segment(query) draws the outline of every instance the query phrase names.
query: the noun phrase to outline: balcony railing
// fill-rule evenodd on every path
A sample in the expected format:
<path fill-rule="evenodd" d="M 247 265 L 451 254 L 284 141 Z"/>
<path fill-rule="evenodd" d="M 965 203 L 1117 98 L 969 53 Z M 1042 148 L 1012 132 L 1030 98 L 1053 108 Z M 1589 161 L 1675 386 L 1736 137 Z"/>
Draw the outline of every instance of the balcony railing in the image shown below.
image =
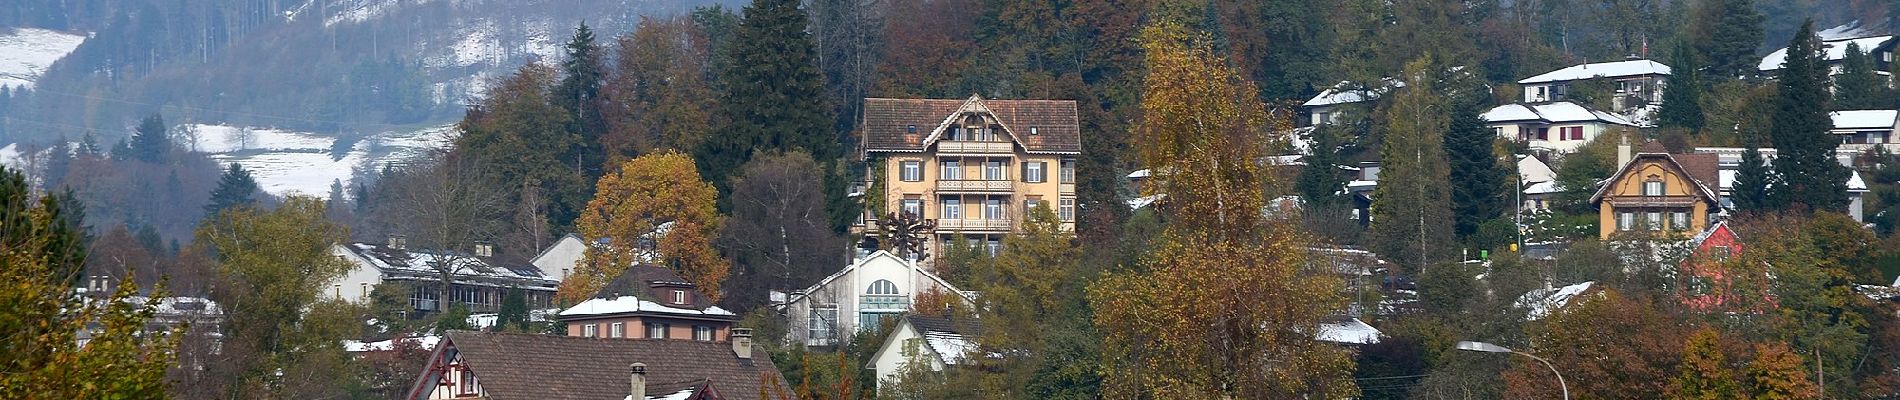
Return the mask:
<path fill-rule="evenodd" d="M 937 221 L 937 227 L 939 231 L 976 231 L 1005 232 L 1010 231 L 1013 227 L 1013 221 L 1008 219 L 941 219 Z"/>
<path fill-rule="evenodd" d="M 936 186 L 936 190 L 940 192 L 1013 192 L 1015 188 L 1013 180 L 938 180 Z"/>
<path fill-rule="evenodd" d="M 1013 153 L 1013 143 L 1004 141 L 959 141 L 946 140 L 937 142 L 937 153 L 976 154 L 1008 154 Z"/>
<path fill-rule="evenodd" d="M 1642 208 L 1657 207 L 1668 207 L 1673 208 L 1693 206 L 1700 199 L 1692 196 L 1623 196 L 1607 198 L 1607 202 L 1616 207 L 1638 207 Z"/>

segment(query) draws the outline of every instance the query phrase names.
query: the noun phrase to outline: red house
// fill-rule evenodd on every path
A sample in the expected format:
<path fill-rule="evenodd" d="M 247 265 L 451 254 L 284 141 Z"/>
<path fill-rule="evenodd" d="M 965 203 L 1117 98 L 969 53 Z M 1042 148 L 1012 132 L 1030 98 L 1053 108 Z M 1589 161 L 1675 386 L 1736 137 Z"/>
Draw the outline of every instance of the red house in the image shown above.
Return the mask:
<path fill-rule="evenodd" d="M 1761 305 L 1773 308 L 1776 300 L 1769 291 L 1767 279 L 1754 279 L 1749 286 L 1739 286 L 1738 275 L 1726 264 L 1730 259 L 1741 254 L 1744 248 L 1743 244 L 1725 222 L 1720 222 L 1705 230 L 1690 241 L 1693 251 L 1680 265 L 1678 292 L 1684 304 L 1693 309 L 1704 311 L 1720 311 L 1742 306 L 1747 298 L 1761 295 L 1763 300 L 1751 312 L 1762 312 Z"/>

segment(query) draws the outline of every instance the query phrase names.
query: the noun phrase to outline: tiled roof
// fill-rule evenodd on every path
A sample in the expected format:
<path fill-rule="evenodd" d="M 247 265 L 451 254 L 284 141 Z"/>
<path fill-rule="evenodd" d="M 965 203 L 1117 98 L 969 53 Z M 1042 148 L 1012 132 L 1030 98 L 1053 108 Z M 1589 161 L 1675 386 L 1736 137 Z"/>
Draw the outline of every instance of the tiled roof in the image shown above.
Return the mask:
<path fill-rule="evenodd" d="M 674 271 L 668 268 L 647 264 L 640 264 L 631 267 L 596 292 L 594 298 L 609 299 L 625 296 L 633 296 L 649 301 L 671 303 L 671 290 L 678 288 L 687 289 L 691 308 L 702 309 L 713 306 L 713 302 L 695 289 Z"/>
<path fill-rule="evenodd" d="M 919 333 L 938 332 L 975 336 L 981 333 L 980 325 L 975 321 L 966 319 L 962 320 L 955 320 L 950 318 L 924 315 L 912 313 L 905 316 L 912 326 L 923 331 Z"/>
<path fill-rule="evenodd" d="M 646 378 L 651 389 L 688 386 L 700 381 L 709 381 L 723 393 L 756 394 L 769 377 L 789 393 L 782 377 L 763 349 L 754 347 L 751 359 L 738 359 L 730 343 L 659 339 L 603 339 L 534 334 L 452 331 L 447 334 L 448 345 L 459 351 L 463 363 L 473 372 L 490 399 L 622 399 L 628 396 L 630 377 L 629 365 L 637 362 L 646 364 Z"/>
<path fill-rule="evenodd" d="M 1078 114 L 1075 100 L 990 100 L 974 97 L 968 100 L 868 98 L 864 100 L 862 128 L 865 149 L 871 151 L 923 151 L 933 133 L 968 102 L 975 101 L 989 110 L 1015 140 L 1022 144 L 1029 153 L 1078 153 L 1081 149 Z M 1033 127 L 1035 134 L 1029 134 Z"/>
<path fill-rule="evenodd" d="M 393 275 L 435 277 L 439 273 L 429 264 L 445 260 L 452 261 L 454 272 L 459 280 L 482 278 L 505 281 L 527 288 L 551 289 L 560 282 L 543 275 L 540 270 L 521 257 L 505 254 L 483 257 L 461 252 L 445 252 L 421 249 L 397 249 L 379 243 L 344 243 L 341 248 L 361 258 L 386 276 Z"/>

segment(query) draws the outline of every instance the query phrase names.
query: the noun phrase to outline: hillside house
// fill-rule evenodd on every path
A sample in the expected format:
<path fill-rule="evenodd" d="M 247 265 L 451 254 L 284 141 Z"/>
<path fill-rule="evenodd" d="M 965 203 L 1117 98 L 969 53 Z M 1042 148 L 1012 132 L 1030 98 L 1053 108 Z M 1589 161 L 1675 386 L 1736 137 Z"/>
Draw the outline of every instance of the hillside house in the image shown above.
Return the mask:
<path fill-rule="evenodd" d="M 897 320 L 894 328 L 878 348 L 864 368 L 874 370 L 878 387 L 887 382 L 897 381 L 906 368 L 924 368 L 930 371 L 941 371 L 947 366 L 968 365 L 970 354 L 978 348 L 977 340 L 981 334 L 982 328 L 975 320 L 908 314 Z M 911 363 L 923 363 L 916 366 Z"/>
<path fill-rule="evenodd" d="M 1492 108 L 1481 116 L 1496 135 L 1514 141 L 1527 143 L 1533 149 L 1563 153 L 1571 152 L 1606 132 L 1634 128 L 1638 125 L 1616 114 L 1591 109 L 1580 104 L 1569 102 L 1552 102 L 1531 104 L 1508 104 Z"/>
<path fill-rule="evenodd" d="M 1571 84 L 1592 79 L 1607 79 L 1613 81 L 1612 111 L 1622 113 L 1653 104 L 1660 104 L 1667 79 L 1671 74 L 1671 68 L 1661 63 L 1645 59 L 1630 59 L 1623 61 L 1581 64 L 1560 69 L 1517 81 L 1523 88 L 1522 102 L 1527 103 L 1539 103 L 1563 101 L 1569 96 Z"/>
<path fill-rule="evenodd" d="M 1351 82 L 1343 81 L 1321 92 L 1301 105 L 1301 111 L 1307 115 L 1297 121 L 1302 127 L 1306 127 L 1341 123 L 1348 109 L 1356 106 L 1365 112 L 1371 111 L 1371 103 L 1393 90 L 1405 87 L 1404 83 L 1392 78 L 1387 78 L 1372 87 L 1361 87 Z"/>
<path fill-rule="evenodd" d="M 562 281 L 577 268 L 584 259 L 587 247 L 583 240 L 577 235 L 569 233 L 558 239 L 530 260 L 530 264 L 541 271 L 542 275 L 551 279 Z"/>
<path fill-rule="evenodd" d="M 1732 209 L 1732 189 L 1741 165 L 1742 148 L 1726 148 L 1704 147 L 1695 149 L 1694 153 L 1715 155 L 1718 161 L 1719 175 L 1719 187 L 1717 191 L 1722 209 Z M 1851 170 L 1845 186 L 1848 193 L 1849 203 L 1846 212 L 1853 219 L 1864 222 L 1865 197 L 1869 191 L 1869 187 L 1856 170 Z M 1835 151 L 1834 158 L 1844 167 L 1852 165 L 1852 161 L 1859 155 L 1860 151 L 1843 146 Z M 1760 152 L 1765 163 L 1771 164 L 1779 151 L 1773 148 L 1759 148 Z"/>
<path fill-rule="evenodd" d="M 1893 143 L 1893 134 L 1900 111 L 1892 110 L 1842 110 L 1829 112 L 1833 127 L 1828 132 L 1839 138 L 1841 144 L 1840 148 L 1861 151 L 1869 150 L 1873 146 Z"/>
<path fill-rule="evenodd" d="M 466 306 L 471 313 L 498 312 L 503 298 L 512 290 L 521 291 L 531 308 L 547 308 L 560 281 L 546 276 L 525 259 L 494 252 L 490 244 L 476 244 L 470 252 L 409 249 L 404 238 L 392 236 L 387 243 L 345 243 L 332 246 L 332 254 L 354 266 L 343 276 L 320 291 L 320 297 L 355 302 L 368 302 L 376 286 L 383 284 L 400 284 L 408 287 L 410 310 L 421 313 L 443 312 L 445 304 Z M 441 289 L 442 275 L 436 268 L 437 264 L 448 266 L 452 280 L 447 290 L 448 302 L 443 302 Z"/>
<path fill-rule="evenodd" d="M 917 264 L 885 251 L 878 251 L 858 259 L 852 264 L 805 289 L 786 294 L 785 301 L 773 306 L 788 318 L 787 337 L 790 342 L 813 346 L 834 346 L 859 331 L 876 327 L 881 321 L 897 318 L 912 309 L 912 303 L 928 292 L 936 292 L 936 298 L 962 302 L 966 306 L 974 306 L 974 295 L 956 288 Z"/>
<path fill-rule="evenodd" d="M 1555 195 L 1561 192 L 1561 187 L 1557 184 L 1555 171 L 1536 156 L 1519 155 L 1517 165 L 1517 174 L 1520 180 L 1518 189 L 1522 191 L 1518 198 L 1520 209 L 1524 211 L 1535 211 L 1548 210 Z"/>
<path fill-rule="evenodd" d="M 1875 73 L 1885 76 L 1889 75 L 1896 41 L 1893 35 L 1878 35 L 1876 36 L 1848 37 L 1828 38 L 1824 36 L 1821 43 L 1824 49 L 1824 59 L 1829 67 L 1829 75 L 1841 74 L 1848 44 L 1855 44 L 1863 52 L 1871 56 L 1875 64 Z M 1786 60 L 1787 48 L 1781 48 L 1762 58 L 1758 66 L 1759 70 L 1765 73 L 1776 73 L 1781 69 Z"/>
<path fill-rule="evenodd" d="M 598 291 L 594 297 L 558 313 L 558 317 L 566 326 L 568 335 L 578 337 L 666 339 L 724 342 L 727 338 L 738 315 L 714 305 L 712 301 L 669 268 L 643 264 L 632 267 Z"/>
<path fill-rule="evenodd" d="M 1732 258 L 1740 255 L 1744 248 L 1742 243 L 1726 223 L 1722 222 L 1711 226 L 1690 240 L 1689 245 L 1692 250 L 1689 257 L 1681 262 L 1679 277 L 1684 280 L 1679 286 L 1678 295 L 1683 304 L 1693 309 L 1704 311 L 1723 310 L 1749 300 L 1744 294 L 1753 293 L 1763 297 L 1766 306 L 1775 302 L 1765 276 L 1753 281 L 1757 287 L 1740 290 L 1735 272 L 1728 270 L 1725 264 Z"/>
<path fill-rule="evenodd" d="M 634 339 L 612 339 L 534 334 L 452 331 L 443 336 L 405 397 L 411 400 L 483 399 L 494 400 L 527 399 L 638 399 L 642 400 L 739 399 L 759 398 L 762 393 L 791 396 L 790 388 L 765 352 L 752 343 L 750 330 L 736 329 L 728 342 Z"/>
<path fill-rule="evenodd" d="M 1719 198 L 1709 183 L 1718 180 L 1717 156 L 1710 154 L 1670 154 L 1659 143 L 1649 142 L 1642 151 L 1632 154 L 1628 143 L 1618 146 L 1620 167 L 1591 197 L 1590 202 L 1599 209 L 1599 238 L 1607 240 L 1614 234 L 1629 232 L 1672 232 L 1686 236 L 1701 231 L 1711 223 L 1711 215 L 1721 209 Z"/>
<path fill-rule="evenodd" d="M 1076 216 L 1075 168 L 1081 145 L 1076 104 L 1073 100 L 995 100 L 974 96 L 964 100 L 867 98 L 864 102 L 861 156 L 869 165 L 864 187 L 878 187 L 870 182 L 882 183 L 883 193 L 867 193 L 865 198 L 884 202 L 888 211 L 908 213 L 936 223 L 928 236 L 939 244 L 957 237 L 1000 250 L 1002 237 L 1018 229 L 1028 208 L 1044 203 L 1060 217 L 1065 229 L 1072 229 Z M 879 215 L 866 215 L 853 231 L 875 230 Z"/>

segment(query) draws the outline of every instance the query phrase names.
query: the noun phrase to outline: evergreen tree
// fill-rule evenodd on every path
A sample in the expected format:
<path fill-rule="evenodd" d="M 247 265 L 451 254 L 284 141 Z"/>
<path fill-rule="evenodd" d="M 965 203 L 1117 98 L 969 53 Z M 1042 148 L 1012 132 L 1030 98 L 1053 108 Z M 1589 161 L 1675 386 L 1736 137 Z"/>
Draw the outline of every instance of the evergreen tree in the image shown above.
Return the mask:
<path fill-rule="evenodd" d="M 1777 79 L 1778 87 L 1770 123 L 1770 139 L 1778 151 L 1773 167 L 1782 184 L 1770 187 L 1776 197 L 1786 200 L 1790 206 L 1798 202 L 1811 210 L 1844 211 L 1848 201 L 1845 184 L 1850 172 L 1833 159 L 1838 141 L 1826 133 L 1833 125 L 1826 108 L 1830 98 L 1827 89 L 1828 67 L 1823 59 L 1820 41 L 1812 32 L 1812 21 L 1808 21 L 1798 30 L 1788 48 L 1786 61 Z"/>
<path fill-rule="evenodd" d="M 1459 237 L 1468 237 L 1478 232 L 1479 225 L 1500 215 L 1507 207 L 1506 185 L 1508 173 L 1500 164 L 1493 148 L 1496 135 L 1486 127 L 1481 115 L 1483 109 L 1478 99 L 1463 96 L 1452 98 L 1449 128 L 1444 135 L 1443 152 L 1448 162 L 1448 174 L 1455 231 Z"/>
<path fill-rule="evenodd" d="M 39 180 L 42 188 L 49 189 L 58 187 L 70 168 L 73 152 L 72 144 L 61 134 L 53 145 L 49 147 L 46 163 Z"/>
<path fill-rule="evenodd" d="M 1334 132 L 1325 125 L 1313 130 L 1307 154 L 1303 160 L 1305 164 L 1295 184 L 1295 188 L 1309 207 L 1322 207 L 1338 205 L 1344 201 L 1341 191 L 1347 182 L 1339 168 L 1338 141 Z"/>
<path fill-rule="evenodd" d="M 1701 130 L 1704 125 L 1704 117 L 1700 101 L 1700 96 L 1702 91 L 1700 65 L 1692 50 L 1687 45 L 1679 44 L 1672 54 L 1672 74 L 1664 91 L 1661 107 L 1657 115 L 1658 125 L 1667 128 L 1682 128 L 1693 132 Z"/>
<path fill-rule="evenodd" d="M 150 163 L 164 163 L 171 150 L 172 145 L 168 130 L 162 118 L 159 114 L 154 113 L 141 121 L 131 139 L 129 149 L 133 158 Z"/>
<path fill-rule="evenodd" d="M 236 207 L 249 207 L 255 205 L 254 194 L 259 191 L 259 186 L 249 171 L 245 169 L 239 164 L 231 163 L 221 176 L 218 185 L 211 194 L 209 202 L 205 207 L 207 218 L 214 218 L 222 211 Z"/>
<path fill-rule="evenodd" d="M 497 313 L 497 322 L 493 329 L 500 331 L 505 330 L 526 331 L 529 320 L 529 308 L 526 302 L 524 294 L 518 289 L 510 288 L 503 297 Z"/>
<path fill-rule="evenodd" d="M 109 155 L 112 160 L 117 161 L 129 161 L 135 159 L 133 149 L 129 141 L 122 137 L 113 147 Z"/>
<path fill-rule="evenodd" d="M 1847 45 L 1842 63 L 1842 72 L 1834 77 L 1835 110 L 1856 110 L 1877 109 L 1891 103 L 1891 93 L 1886 84 L 1886 79 L 1876 74 L 1873 58 L 1856 44 L 1851 42 Z"/>
<path fill-rule="evenodd" d="M 1436 92 L 1433 71 L 1441 70 L 1428 56 L 1408 63 L 1404 75 L 1408 88 L 1393 95 L 1393 102 L 1384 115 L 1380 181 L 1374 193 L 1372 229 L 1381 253 L 1391 260 L 1416 271 L 1435 261 L 1445 261 L 1447 238 L 1452 236 L 1448 222 L 1452 220 L 1448 165 L 1445 153 L 1443 132 L 1447 132 L 1450 122 L 1446 114 L 1444 97 Z"/>
<path fill-rule="evenodd" d="M 78 146 L 77 151 L 78 155 L 84 156 L 97 157 L 103 155 L 103 150 L 99 146 L 96 136 L 93 131 L 88 130 L 83 135 Z"/>
<path fill-rule="evenodd" d="M 1775 192 L 1769 190 L 1778 180 L 1761 155 L 1755 140 L 1750 140 L 1744 149 L 1730 199 L 1735 210 L 1747 212 L 1779 209 L 1782 203 L 1774 196 Z"/>
<path fill-rule="evenodd" d="M 1713 80 L 1722 81 L 1755 74 L 1757 70 L 1758 60 L 1756 53 L 1757 48 L 1764 39 L 1763 25 L 1766 19 L 1755 7 L 1753 0 L 1712 0 L 1704 2 L 1697 28 L 1700 37 L 1695 37 L 1698 49 L 1706 61 Z"/>
<path fill-rule="evenodd" d="M 809 19 L 797 0 L 755 0 L 743 10 L 743 17 L 731 43 L 731 63 L 722 74 L 723 110 L 728 125 L 707 140 L 696 156 L 704 176 L 725 192 L 729 191 L 729 178 L 757 151 L 803 149 L 825 166 L 833 165 L 839 154 L 839 139 L 832 131 L 829 105 L 825 102 L 822 79 L 817 68 L 815 46 L 806 28 Z"/>
<path fill-rule="evenodd" d="M 604 158 L 600 146 L 601 136 L 605 133 L 607 125 L 601 113 L 600 96 L 603 74 L 602 50 L 595 42 L 595 36 L 586 24 L 581 23 L 565 47 L 567 57 L 562 63 L 563 77 L 552 94 L 552 101 L 568 113 L 570 130 L 580 138 L 562 161 L 576 163 L 575 168 L 585 171 L 590 180 L 599 176 Z"/>

